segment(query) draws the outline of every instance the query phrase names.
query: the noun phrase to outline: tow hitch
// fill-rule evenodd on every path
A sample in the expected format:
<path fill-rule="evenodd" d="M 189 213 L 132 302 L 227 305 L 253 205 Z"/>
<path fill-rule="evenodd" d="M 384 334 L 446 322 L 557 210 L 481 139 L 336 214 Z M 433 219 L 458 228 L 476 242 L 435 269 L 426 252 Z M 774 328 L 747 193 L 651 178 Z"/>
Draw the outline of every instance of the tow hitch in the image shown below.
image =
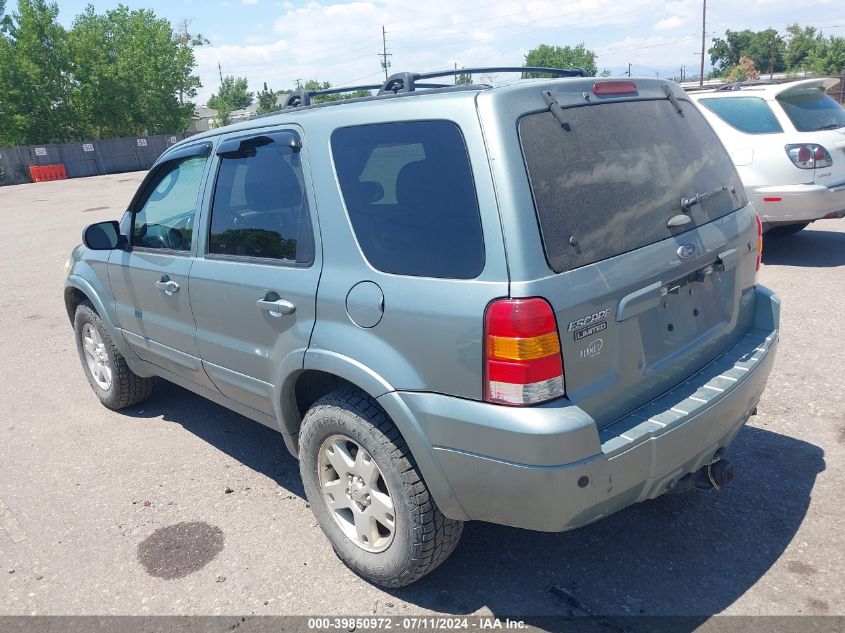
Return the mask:
<path fill-rule="evenodd" d="M 694 488 L 706 490 L 712 489 L 718 491 L 730 482 L 733 477 L 733 464 L 728 460 L 717 456 L 705 466 L 694 472 L 687 474 L 678 480 L 667 492 L 674 493 L 679 493 L 688 491 Z"/>

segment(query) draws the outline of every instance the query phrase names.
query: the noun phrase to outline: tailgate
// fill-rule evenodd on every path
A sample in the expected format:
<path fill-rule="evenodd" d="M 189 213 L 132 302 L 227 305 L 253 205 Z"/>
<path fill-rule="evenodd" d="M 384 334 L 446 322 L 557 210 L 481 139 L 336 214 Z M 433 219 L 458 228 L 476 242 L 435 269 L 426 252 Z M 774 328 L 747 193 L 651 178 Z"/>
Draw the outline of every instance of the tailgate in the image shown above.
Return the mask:
<path fill-rule="evenodd" d="M 557 117 L 548 112 L 529 114 L 520 120 L 519 133 L 546 257 L 554 275 L 525 285 L 526 292 L 548 298 L 556 314 L 560 337 L 567 397 L 594 417 L 603 427 L 682 382 L 734 343 L 753 323 L 757 233 L 756 220 L 730 158 L 703 117 L 687 100 L 643 99 L 634 94 L 630 99 L 564 108 Z"/>
<path fill-rule="evenodd" d="M 569 399 L 580 406 L 603 427 L 676 386 L 727 349 L 753 325 L 757 227 L 752 208 L 748 207 L 704 226 L 683 240 L 670 239 L 639 249 L 635 261 L 629 253 L 549 278 L 534 287 L 550 301 L 556 313 L 564 363 L 565 388 Z M 682 260 L 676 252 L 686 244 L 694 244 L 696 255 Z"/>

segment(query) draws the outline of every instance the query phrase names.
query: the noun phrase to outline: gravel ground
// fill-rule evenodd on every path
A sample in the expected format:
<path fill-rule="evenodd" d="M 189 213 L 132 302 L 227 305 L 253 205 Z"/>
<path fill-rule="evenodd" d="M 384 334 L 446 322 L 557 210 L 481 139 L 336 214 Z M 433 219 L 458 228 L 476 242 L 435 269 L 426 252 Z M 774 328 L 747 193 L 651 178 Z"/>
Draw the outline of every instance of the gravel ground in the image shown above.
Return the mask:
<path fill-rule="evenodd" d="M 574 598 L 584 610 L 598 614 L 817 614 L 845 614 L 845 393 L 843 389 L 845 292 L 845 221 L 822 221 L 792 238 L 767 239 L 760 280 L 783 296 L 780 354 L 758 412 L 734 443 L 735 479 L 727 490 L 666 497 L 640 504 L 591 526 L 564 534 L 545 534 L 470 522 L 455 554 L 433 574 L 411 587 L 387 592 L 369 585 L 348 571 L 333 554 L 305 502 L 296 463 L 272 431 L 170 384 L 163 384 L 147 402 L 118 414 L 100 406 L 84 378 L 62 300 L 62 266 L 85 224 L 119 217 L 143 173 L 0 188 L 0 284 L 2 288 L 0 422 L 0 614 L 292 614 L 401 615 L 431 613 L 535 616 L 568 614 Z"/>

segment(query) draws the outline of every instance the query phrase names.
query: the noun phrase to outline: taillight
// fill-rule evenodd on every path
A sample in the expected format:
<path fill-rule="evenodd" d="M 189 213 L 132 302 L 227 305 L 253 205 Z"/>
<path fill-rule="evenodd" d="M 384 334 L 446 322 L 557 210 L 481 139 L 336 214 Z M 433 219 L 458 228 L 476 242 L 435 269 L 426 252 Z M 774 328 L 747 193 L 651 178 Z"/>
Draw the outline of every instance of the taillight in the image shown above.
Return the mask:
<path fill-rule="evenodd" d="M 597 96 L 613 95 L 630 94 L 637 94 L 638 90 L 634 81 L 601 81 L 593 84 L 592 93 Z"/>
<path fill-rule="evenodd" d="M 757 228 L 757 253 L 756 270 L 758 273 L 761 265 L 762 254 L 763 252 L 763 230 L 761 217 L 755 213 L 756 222 Z"/>
<path fill-rule="evenodd" d="M 485 353 L 484 364 L 484 397 L 487 402 L 521 406 L 535 404 L 563 396 L 565 392 L 562 360 L 555 316 L 549 303 L 545 299 L 535 297 L 520 299 L 498 299 L 489 304 L 485 313 L 484 336 Z"/>
<path fill-rule="evenodd" d="M 828 167 L 832 165 L 832 159 L 830 154 L 823 146 L 816 144 L 792 144 L 785 147 L 786 151 L 793 164 L 802 169 L 812 169 Z"/>

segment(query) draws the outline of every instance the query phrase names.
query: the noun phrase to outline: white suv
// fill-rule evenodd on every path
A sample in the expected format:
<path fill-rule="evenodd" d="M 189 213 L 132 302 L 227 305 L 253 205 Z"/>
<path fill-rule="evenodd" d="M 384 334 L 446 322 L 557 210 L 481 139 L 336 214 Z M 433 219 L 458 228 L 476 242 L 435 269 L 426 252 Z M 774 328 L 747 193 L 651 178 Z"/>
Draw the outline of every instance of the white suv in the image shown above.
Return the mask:
<path fill-rule="evenodd" d="M 814 78 L 783 83 L 731 85 L 691 92 L 690 96 L 716 131 L 732 158 L 743 181 L 748 196 L 762 219 L 766 230 L 777 228 L 778 232 L 790 234 L 799 231 L 817 219 L 845 217 L 845 109 L 824 92 L 837 83 L 838 79 Z"/>

